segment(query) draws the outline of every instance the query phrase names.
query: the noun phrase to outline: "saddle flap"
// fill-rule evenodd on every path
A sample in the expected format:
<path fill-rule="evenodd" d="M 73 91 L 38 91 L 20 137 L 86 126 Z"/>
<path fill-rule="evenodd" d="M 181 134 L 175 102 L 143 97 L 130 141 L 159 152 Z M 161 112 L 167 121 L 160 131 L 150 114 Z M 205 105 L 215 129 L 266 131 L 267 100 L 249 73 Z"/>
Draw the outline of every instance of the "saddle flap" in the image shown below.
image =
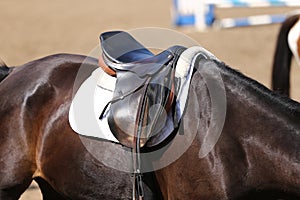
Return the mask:
<path fill-rule="evenodd" d="M 135 146 L 136 138 L 136 134 L 138 126 L 138 122 L 142 103 L 144 97 L 146 93 L 146 87 L 144 87 L 139 90 L 133 93 L 129 96 L 125 96 L 125 97 L 111 104 L 108 117 L 108 123 L 112 133 L 118 140 L 122 144 L 128 147 L 132 148 Z M 146 141 L 145 136 L 142 136 L 140 142 L 143 147 Z"/>
<path fill-rule="evenodd" d="M 114 136 L 125 146 L 133 148 L 136 143 L 137 137 L 140 138 L 139 142 L 141 147 L 145 145 L 149 138 L 158 133 L 163 129 L 166 124 L 167 119 L 167 103 L 173 103 L 172 97 L 172 86 L 174 83 L 173 75 L 174 77 L 174 70 L 170 67 L 165 67 L 156 77 L 149 77 L 141 87 L 128 95 L 122 97 L 111 103 L 108 119 L 109 125 Z M 117 95 L 116 90 L 114 95 Z"/>
<path fill-rule="evenodd" d="M 115 63 L 124 64 L 134 62 L 148 58 L 152 57 L 154 54 L 146 48 L 136 40 L 129 34 L 125 32 L 121 31 L 112 31 L 110 32 L 106 32 L 101 34 L 100 36 L 101 48 L 102 46 L 103 53 L 110 61 Z"/>
<path fill-rule="evenodd" d="M 114 91 L 114 95 L 113 100 L 114 102 L 114 99 L 123 98 L 126 96 L 127 96 L 140 88 L 145 84 L 146 80 L 147 79 L 142 79 L 134 73 L 133 73 L 129 71 L 127 72 L 120 72 L 118 73 L 118 77 L 116 81 L 116 86 L 117 86 Z"/>

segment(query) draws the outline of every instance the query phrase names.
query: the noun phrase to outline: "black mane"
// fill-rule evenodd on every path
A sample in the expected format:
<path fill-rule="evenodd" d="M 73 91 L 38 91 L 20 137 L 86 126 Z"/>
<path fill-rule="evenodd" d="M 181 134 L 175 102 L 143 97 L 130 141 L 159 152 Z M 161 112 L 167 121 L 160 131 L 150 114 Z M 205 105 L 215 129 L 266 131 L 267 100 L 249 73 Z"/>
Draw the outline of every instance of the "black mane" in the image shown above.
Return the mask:
<path fill-rule="evenodd" d="M 222 62 L 215 60 L 214 61 L 222 72 L 227 75 L 233 77 L 244 86 L 248 89 L 257 92 L 257 94 L 264 98 L 265 100 L 266 101 L 273 105 L 285 110 L 286 111 L 290 114 L 292 115 L 296 115 L 300 116 L 300 103 L 289 98 L 283 95 L 277 93 L 269 89 L 265 86 L 255 80 L 252 79 L 246 76 L 240 72 L 234 69 Z"/>

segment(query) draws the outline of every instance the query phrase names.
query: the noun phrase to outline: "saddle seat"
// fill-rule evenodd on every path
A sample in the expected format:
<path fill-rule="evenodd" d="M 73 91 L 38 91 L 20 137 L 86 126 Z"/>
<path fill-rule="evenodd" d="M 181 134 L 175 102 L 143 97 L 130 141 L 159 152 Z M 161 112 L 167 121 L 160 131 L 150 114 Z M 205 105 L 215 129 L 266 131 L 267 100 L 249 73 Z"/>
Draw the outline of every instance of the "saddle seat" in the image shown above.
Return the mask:
<path fill-rule="evenodd" d="M 111 131 L 121 144 L 131 148 L 142 147 L 147 143 L 147 147 L 156 145 L 163 141 L 154 138 L 159 137 L 167 123 L 171 122 L 166 118 L 172 118 L 172 125 L 176 127 L 173 120 L 174 116 L 173 107 L 176 94 L 177 79 L 175 76 L 175 68 L 178 57 L 186 48 L 179 46 L 174 46 L 156 55 L 151 52 L 126 32 L 116 31 L 101 34 L 100 38 L 103 54 L 99 61 L 99 65 L 103 68 L 106 73 L 116 77 L 116 85 L 108 112 L 103 112 L 100 119 L 106 114 Z M 156 141 L 151 143 L 152 139 Z"/>
<path fill-rule="evenodd" d="M 160 70 L 163 66 L 173 58 L 173 52 L 169 50 L 165 50 L 157 55 L 155 55 L 136 40 L 129 34 L 125 32 L 119 31 L 115 31 L 111 32 L 106 32 L 101 34 L 100 37 L 101 45 L 103 53 L 103 58 L 104 62 L 109 69 L 104 69 L 109 75 L 115 76 L 117 70 L 128 71 L 134 71 L 139 77 L 143 77 L 146 75 L 150 75 L 154 74 Z M 99 66 L 103 67 L 103 63 Z M 143 65 L 143 67 L 140 66 Z"/>

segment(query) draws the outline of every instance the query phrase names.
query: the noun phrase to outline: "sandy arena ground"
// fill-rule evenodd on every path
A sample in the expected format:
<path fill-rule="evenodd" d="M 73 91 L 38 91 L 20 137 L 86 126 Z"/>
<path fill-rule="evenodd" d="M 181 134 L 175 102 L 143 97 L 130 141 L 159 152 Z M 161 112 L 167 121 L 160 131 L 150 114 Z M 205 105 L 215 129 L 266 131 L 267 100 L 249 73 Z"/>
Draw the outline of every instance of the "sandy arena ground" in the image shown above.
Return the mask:
<path fill-rule="evenodd" d="M 279 27 L 279 25 L 271 25 L 255 27 L 250 27 L 221 30 L 208 30 L 205 32 L 198 32 L 194 29 L 179 29 L 172 26 L 171 19 L 171 0 L 166 1 L 156 0 L 147 1 L 139 0 L 128 0 L 124 1 L 116 0 L 91 0 L 87 1 L 83 0 L 56 0 L 48 1 L 28 0 L 24 1 L 10 0 L 0 0 L 0 6 L 1 10 L 0 15 L 0 25 L 1 29 L 0 38 L 0 57 L 10 66 L 15 66 L 51 54 L 63 52 L 68 53 L 88 54 L 98 43 L 98 36 L 101 32 L 109 30 L 127 30 L 136 28 L 151 27 L 162 27 L 179 31 L 189 36 L 195 40 L 201 45 L 213 53 L 220 59 L 232 67 L 255 79 L 270 88 L 271 68 L 275 43 Z M 244 16 L 253 14 L 278 13 L 288 12 L 296 8 L 269 8 L 267 9 L 235 9 L 217 10 L 218 16 L 225 17 Z M 300 102 L 300 88 L 296 87 L 300 85 L 300 68 L 294 62 L 292 68 L 292 97 Z M 21 200 L 37 200 L 42 198 L 37 187 L 33 186 L 22 196 Z"/>

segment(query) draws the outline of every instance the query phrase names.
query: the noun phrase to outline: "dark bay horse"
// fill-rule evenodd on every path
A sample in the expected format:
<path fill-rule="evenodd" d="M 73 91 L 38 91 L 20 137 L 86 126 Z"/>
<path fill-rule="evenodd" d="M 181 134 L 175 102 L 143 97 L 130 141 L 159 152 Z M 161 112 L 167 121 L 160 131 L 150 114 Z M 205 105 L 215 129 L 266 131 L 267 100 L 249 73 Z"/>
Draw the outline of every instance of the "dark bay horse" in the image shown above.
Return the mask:
<path fill-rule="evenodd" d="M 289 99 L 278 96 L 260 84 L 231 69 L 218 60 L 204 54 L 205 58 L 199 60 L 192 78 L 186 110 L 182 120 L 183 127 L 182 134 L 176 134 L 168 144 L 172 152 L 176 152 L 175 146 L 180 149 L 194 135 L 191 145 L 175 162 L 154 172 L 155 176 L 150 176 L 156 184 L 157 190 L 150 189 L 154 193 L 149 199 L 272 199 L 300 199 L 300 104 Z M 4 76 L 10 71 L 9 75 L 0 82 L 0 114 L 0 199 L 18 199 L 33 180 L 37 181 L 41 189 L 44 199 L 132 199 L 131 175 L 108 167 L 103 163 L 95 158 L 99 154 L 118 161 L 120 164 L 128 162 L 122 155 L 118 154 L 124 147 L 116 143 L 90 138 L 82 138 L 73 132 L 68 123 L 68 112 L 72 98 L 72 93 L 78 70 L 84 61 L 86 72 L 81 78 L 82 82 L 92 71 L 98 67 L 96 59 L 78 55 L 58 54 L 36 60 L 9 70 L 3 65 L 2 69 Z M 215 84 L 215 70 L 221 75 L 226 93 L 226 119 L 218 142 L 206 156 L 200 156 L 200 150 L 211 133 L 209 126 L 218 126 L 218 122 L 211 117 L 211 97 L 204 74 Z M 87 144 L 95 151 L 93 155 L 85 148 Z M 166 159 L 162 153 L 160 160 Z"/>
<path fill-rule="evenodd" d="M 293 56 L 299 65 L 300 63 L 300 16 L 298 13 L 297 15 L 293 15 L 289 17 L 282 23 L 277 39 L 276 47 L 273 60 L 272 77 L 272 89 L 277 92 L 287 96 L 291 95 L 290 94 L 290 80 L 291 60 Z"/>

